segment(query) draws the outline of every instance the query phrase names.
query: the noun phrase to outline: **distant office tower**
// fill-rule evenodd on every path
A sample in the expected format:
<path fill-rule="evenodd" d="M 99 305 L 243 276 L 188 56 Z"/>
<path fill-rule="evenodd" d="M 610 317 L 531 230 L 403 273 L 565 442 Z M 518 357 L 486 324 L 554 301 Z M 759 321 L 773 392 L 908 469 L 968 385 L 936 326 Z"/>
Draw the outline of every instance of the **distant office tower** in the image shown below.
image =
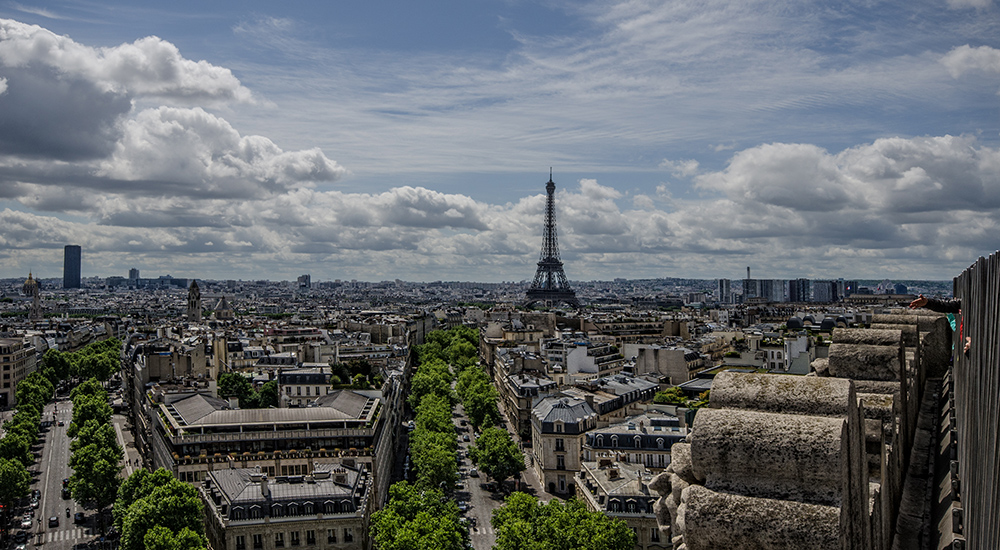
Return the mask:
<path fill-rule="evenodd" d="M 133 281 L 137 281 L 140 277 L 140 271 L 136 268 L 132 268 L 129 270 L 128 279 L 129 279 Z"/>
<path fill-rule="evenodd" d="M 788 282 L 789 294 L 789 302 L 809 302 L 811 294 L 810 289 L 810 279 L 801 278 L 800 279 L 790 280 Z"/>
<path fill-rule="evenodd" d="M 896 283 L 894 286 L 894 293 L 898 295 L 903 295 L 907 294 L 908 290 L 907 286 L 901 283 Z"/>
<path fill-rule="evenodd" d="M 828 303 L 835 302 L 839 300 L 837 292 L 837 285 L 835 281 L 815 281 L 813 284 L 813 301 L 821 303 Z"/>
<path fill-rule="evenodd" d="M 298 276 L 297 280 L 298 286 L 300 289 L 307 289 L 311 288 L 311 277 L 309 274 Z"/>
<path fill-rule="evenodd" d="M 728 304 L 732 303 L 731 279 L 718 279 L 718 301 L 724 304 Z"/>
<path fill-rule="evenodd" d="M 759 280 L 747 278 L 743 280 L 743 294 L 744 302 L 751 298 L 753 298 L 761 296 L 761 286 Z"/>
<path fill-rule="evenodd" d="M 860 292 L 861 287 L 858 281 L 854 280 L 843 281 L 843 288 L 839 289 L 841 297 L 846 298 L 852 295 Z"/>
<path fill-rule="evenodd" d="M 82 248 L 78 245 L 66 245 L 64 249 L 64 267 L 63 288 L 81 288 L 81 268 Z"/>
<path fill-rule="evenodd" d="M 783 302 L 785 299 L 785 281 L 781 280 L 765 280 L 758 280 L 759 290 L 758 296 L 764 298 L 770 302 Z"/>
<path fill-rule="evenodd" d="M 190 323 L 200 323 L 202 311 L 200 289 L 195 280 L 192 280 L 189 290 L 187 314 L 187 321 Z"/>

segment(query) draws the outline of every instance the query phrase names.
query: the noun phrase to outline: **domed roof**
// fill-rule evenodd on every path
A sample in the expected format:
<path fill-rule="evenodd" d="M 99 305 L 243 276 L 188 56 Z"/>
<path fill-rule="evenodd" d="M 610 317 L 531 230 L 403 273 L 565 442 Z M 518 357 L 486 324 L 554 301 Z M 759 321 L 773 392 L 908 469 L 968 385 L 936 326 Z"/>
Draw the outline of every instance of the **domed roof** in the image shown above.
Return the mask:
<path fill-rule="evenodd" d="M 836 321 L 836 325 L 839 327 L 844 327 L 844 328 L 848 327 L 848 321 L 846 317 L 842 315 L 837 317 Z"/>
<path fill-rule="evenodd" d="M 834 317 L 825 317 L 821 323 L 820 328 L 826 330 L 834 329 L 836 325 Z"/>
<path fill-rule="evenodd" d="M 811 315 L 806 315 L 801 321 L 805 324 L 815 324 L 815 320 L 813 316 Z"/>
<path fill-rule="evenodd" d="M 794 317 L 789 318 L 785 325 L 789 329 L 799 329 L 803 328 L 803 324 L 802 319 L 796 316 L 792 316 Z"/>

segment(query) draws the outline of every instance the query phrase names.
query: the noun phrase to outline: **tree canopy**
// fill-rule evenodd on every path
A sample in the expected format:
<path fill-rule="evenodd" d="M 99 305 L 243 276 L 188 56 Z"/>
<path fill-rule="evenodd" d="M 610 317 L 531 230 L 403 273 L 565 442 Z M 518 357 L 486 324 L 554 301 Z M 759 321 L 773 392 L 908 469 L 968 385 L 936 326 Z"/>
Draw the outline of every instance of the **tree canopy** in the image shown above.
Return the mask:
<path fill-rule="evenodd" d="M 444 498 L 443 493 L 436 489 L 421 490 L 405 481 L 394 484 L 390 487 L 390 499 L 386 506 L 372 514 L 370 533 L 376 547 L 382 550 L 462 550 L 467 542 L 467 530 L 463 528 L 459 521 L 459 511 L 456 502 Z"/>
<path fill-rule="evenodd" d="M 506 430 L 491 427 L 484 430 L 469 451 L 469 456 L 480 469 L 492 478 L 501 483 L 525 469 L 524 456 Z"/>
<path fill-rule="evenodd" d="M 204 536 L 203 506 L 194 487 L 178 480 L 165 470 L 161 469 L 151 474 L 140 469 L 122 485 L 113 511 L 116 525 L 121 525 L 120 549 L 125 550 L 143 550 L 146 546 L 147 535 L 153 531 L 151 542 L 158 544 L 178 544 L 182 546 L 164 546 L 177 549 L 202 548 L 208 544 Z M 190 532 L 200 540 L 200 546 L 188 546 L 194 542 Z M 154 529 L 159 526 L 166 530 Z M 137 480 L 131 479 L 138 475 Z"/>
<path fill-rule="evenodd" d="M 495 550 L 632 550 L 636 543 L 634 532 L 620 519 L 611 518 L 598 511 L 589 511 L 583 503 L 575 499 L 564 502 L 554 499 L 547 504 L 542 504 L 534 497 L 518 491 L 507 498 L 504 505 L 494 511 L 491 522 L 496 532 Z"/>

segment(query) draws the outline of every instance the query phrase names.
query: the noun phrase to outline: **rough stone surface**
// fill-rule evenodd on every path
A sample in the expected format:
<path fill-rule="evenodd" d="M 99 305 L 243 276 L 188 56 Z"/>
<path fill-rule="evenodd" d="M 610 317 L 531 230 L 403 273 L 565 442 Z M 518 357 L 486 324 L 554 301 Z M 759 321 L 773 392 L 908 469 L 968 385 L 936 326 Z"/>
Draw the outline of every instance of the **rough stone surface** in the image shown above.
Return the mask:
<path fill-rule="evenodd" d="M 679 502 L 681 493 L 685 488 L 691 485 L 691 484 L 685 481 L 676 474 L 671 474 L 670 478 L 671 492 L 672 496 Z"/>
<path fill-rule="evenodd" d="M 857 380 L 856 380 L 854 382 L 855 389 L 858 394 L 887 394 L 895 396 L 899 394 L 901 387 L 898 381 Z"/>
<path fill-rule="evenodd" d="M 836 378 L 806 378 L 801 376 L 723 372 L 717 375 L 713 382 L 711 396 L 711 407 L 716 408 L 749 409 L 759 411 L 792 414 L 829 416 L 845 416 L 849 401 L 851 380 Z"/>
<path fill-rule="evenodd" d="M 858 397 L 862 403 L 864 416 L 867 419 L 875 419 L 884 422 L 891 422 L 894 417 L 894 398 L 892 394 L 870 393 L 857 393 Z"/>
<path fill-rule="evenodd" d="M 913 324 L 900 324 L 878 323 L 873 323 L 870 325 L 872 330 L 900 330 L 902 334 L 903 344 L 908 347 L 914 347 L 918 344 L 919 336 L 917 326 Z"/>
<path fill-rule="evenodd" d="M 850 344 L 879 345 L 882 346 L 897 346 L 901 345 L 903 339 L 901 330 L 881 330 L 849 328 L 838 328 L 833 330 L 832 335 L 833 343 Z"/>
<path fill-rule="evenodd" d="M 785 549 L 840 550 L 839 509 L 835 507 L 720 493 L 695 484 L 684 491 L 684 509 L 685 542 L 689 550 L 780 550 Z"/>
<path fill-rule="evenodd" d="M 830 376 L 829 371 L 829 358 L 817 358 L 810 363 L 811 370 L 815 373 L 817 377 L 826 377 Z"/>
<path fill-rule="evenodd" d="M 684 480 L 691 484 L 705 481 L 695 477 L 693 469 L 690 444 L 688 443 L 676 443 L 671 448 L 671 471 L 675 473 Z"/>
<path fill-rule="evenodd" d="M 669 473 L 664 472 L 653 477 L 649 484 L 649 488 L 662 495 L 670 492 L 670 477 Z"/>
<path fill-rule="evenodd" d="M 830 346 L 829 367 L 830 376 L 863 380 L 895 380 L 899 378 L 902 359 L 902 347 L 848 344 L 839 344 L 835 343 Z"/>
<path fill-rule="evenodd" d="M 706 480 L 705 485 L 712 489 L 770 498 L 785 498 L 825 504 L 838 504 L 843 490 L 842 476 L 847 458 L 842 447 L 843 418 L 791 415 L 739 410 L 702 409 L 696 417 L 691 450 L 695 476 Z"/>

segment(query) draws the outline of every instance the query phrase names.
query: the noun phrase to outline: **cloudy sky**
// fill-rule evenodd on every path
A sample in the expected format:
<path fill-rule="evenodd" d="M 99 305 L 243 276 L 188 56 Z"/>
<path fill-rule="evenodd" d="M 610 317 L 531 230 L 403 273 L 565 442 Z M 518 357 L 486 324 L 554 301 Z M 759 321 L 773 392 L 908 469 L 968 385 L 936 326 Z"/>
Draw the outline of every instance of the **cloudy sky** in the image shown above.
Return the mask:
<path fill-rule="evenodd" d="M 148 276 L 282 280 L 309 272 L 314 279 L 519 281 L 531 278 L 539 256 L 545 181 L 554 169 L 560 249 L 570 280 L 661 277 L 740 278 L 748 265 L 758 277 L 949 279 L 1000 243 L 1000 8 L 993 0 L 804 1 L 486 0 L 351 2 L 198 1 L 109 3 L 96 0 L 0 2 L 0 277 L 60 277 L 64 244 L 83 246 L 84 276 L 124 275 L 135 266 Z"/>

